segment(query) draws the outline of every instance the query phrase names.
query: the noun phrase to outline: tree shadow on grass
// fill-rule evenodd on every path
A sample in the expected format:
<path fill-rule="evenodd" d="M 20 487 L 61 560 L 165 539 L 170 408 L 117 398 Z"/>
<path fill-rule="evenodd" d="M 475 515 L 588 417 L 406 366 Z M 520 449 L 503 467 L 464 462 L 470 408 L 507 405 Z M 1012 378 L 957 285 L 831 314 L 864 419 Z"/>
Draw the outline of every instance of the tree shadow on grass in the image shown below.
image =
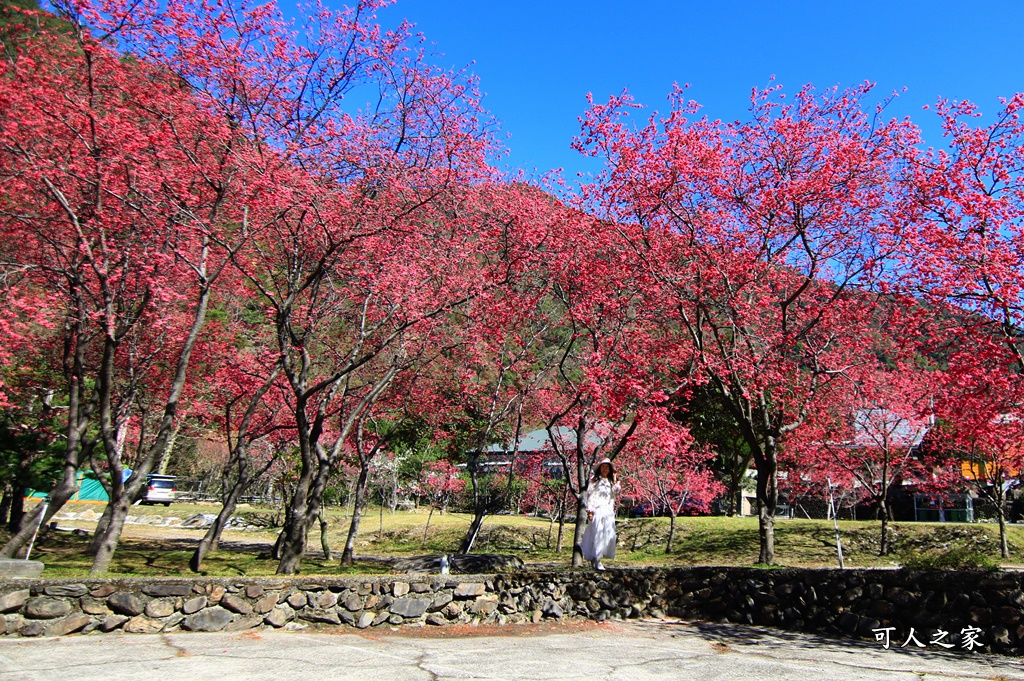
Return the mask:
<path fill-rule="evenodd" d="M 678 561 L 690 564 L 749 564 L 757 557 L 759 549 L 759 534 L 756 528 L 739 528 L 723 533 L 698 530 L 682 533 L 677 537 L 673 555 Z"/>

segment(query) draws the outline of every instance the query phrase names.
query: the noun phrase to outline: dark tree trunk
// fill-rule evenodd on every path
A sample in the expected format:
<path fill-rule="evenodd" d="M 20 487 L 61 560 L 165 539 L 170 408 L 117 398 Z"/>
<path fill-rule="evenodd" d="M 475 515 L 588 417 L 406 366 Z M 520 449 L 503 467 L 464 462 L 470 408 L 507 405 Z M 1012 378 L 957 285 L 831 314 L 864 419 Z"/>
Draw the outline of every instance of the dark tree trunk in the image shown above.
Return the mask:
<path fill-rule="evenodd" d="M 226 489 L 222 501 L 222 507 L 214 521 L 201 540 L 190 560 L 189 567 L 194 572 L 199 572 L 202 568 L 203 561 L 208 554 L 217 551 L 223 531 L 237 508 L 237 502 L 249 483 L 247 458 L 243 451 L 237 461 L 238 473 L 232 485 Z"/>
<path fill-rule="evenodd" d="M 558 508 L 558 529 L 556 545 L 556 553 L 560 554 L 564 547 L 565 525 L 566 514 L 569 490 L 567 484 L 563 490 L 563 497 L 560 502 Z"/>
<path fill-rule="evenodd" d="M 881 517 L 881 526 L 879 550 L 879 555 L 882 556 L 888 555 L 890 549 L 888 541 L 889 510 L 884 496 L 878 500 L 878 510 Z"/>
<path fill-rule="evenodd" d="M 68 411 L 69 419 L 65 449 L 65 459 L 62 478 L 48 496 L 49 502 L 46 506 L 39 504 L 21 518 L 21 525 L 0 551 L 0 558 L 14 558 L 30 541 L 36 527 L 49 522 L 75 494 L 78 490 L 77 479 L 80 457 L 91 449 L 92 443 L 86 436 L 92 405 L 83 405 L 80 401 L 79 381 L 71 379 Z M 15 488 L 12 505 L 23 503 L 23 495 Z M 74 363 L 80 372 L 81 359 L 76 356 Z M 78 353 L 84 351 L 79 347 Z"/>
<path fill-rule="evenodd" d="M 206 555 L 217 550 L 223 531 L 237 508 L 238 501 L 250 482 L 250 463 L 248 457 L 248 447 L 257 438 L 250 435 L 250 427 L 252 419 L 264 397 L 276 380 L 281 368 L 278 362 L 257 391 L 250 396 L 246 410 L 240 422 L 231 451 L 231 455 L 222 477 L 222 507 L 216 518 L 201 540 L 188 564 L 193 572 L 199 572 Z M 226 411 L 225 420 L 228 442 L 231 443 L 230 405 Z M 232 468 L 237 470 L 233 480 L 230 480 Z M 264 472 L 271 466 L 269 462 L 260 473 Z"/>
<path fill-rule="evenodd" d="M 14 494 L 12 486 L 9 483 L 4 486 L 3 496 L 0 500 L 0 524 L 7 524 L 10 517 Z"/>
<path fill-rule="evenodd" d="M 758 563 L 766 565 L 774 565 L 775 561 L 774 522 L 778 499 L 777 478 L 777 462 L 774 448 L 770 445 L 766 445 L 761 456 L 755 458 L 755 463 L 757 470 L 757 484 L 756 488 L 759 523 L 759 550 Z"/>
<path fill-rule="evenodd" d="M 665 553 L 670 554 L 673 549 L 673 544 L 676 525 L 676 516 L 675 512 L 670 511 L 670 526 Z"/>
<path fill-rule="evenodd" d="M 583 501 L 588 485 L 589 472 L 582 451 L 578 451 L 576 458 L 577 465 L 576 467 L 577 481 L 579 493 L 576 498 L 577 504 L 574 532 L 573 547 L 571 566 L 578 567 L 584 565 L 585 561 L 582 549 L 582 541 L 587 522 L 587 517 L 585 505 Z M 582 435 L 578 434 L 578 438 L 582 439 Z"/>
<path fill-rule="evenodd" d="M 25 489 L 16 483 L 11 495 L 7 499 L 9 504 L 8 519 L 8 530 L 13 534 L 17 534 L 23 529 L 25 516 L 24 503 Z"/>
<path fill-rule="evenodd" d="M 48 523 L 52 518 L 75 493 L 78 489 L 76 482 L 77 474 L 77 464 L 73 466 L 66 466 L 64 476 L 59 484 L 50 492 L 48 505 L 38 504 L 28 513 L 23 516 L 21 528 L 11 538 L 0 552 L 0 558 L 14 558 L 20 550 L 27 546 L 37 526 Z"/>
<path fill-rule="evenodd" d="M 301 517 L 293 516 L 283 529 L 279 539 L 280 545 L 279 552 L 280 558 L 276 574 L 297 574 L 301 567 L 301 562 L 305 552 L 305 547 L 308 540 L 308 527 Z"/>
<path fill-rule="evenodd" d="M 428 518 L 425 525 L 424 533 L 422 543 L 425 547 L 428 537 L 428 533 L 433 513 L 435 509 L 434 505 L 432 503 L 428 514 Z"/>
<path fill-rule="evenodd" d="M 323 462 L 312 482 L 311 488 L 302 494 L 296 493 L 292 500 L 293 505 L 290 520 L 284 529 L 281 547 L 281 554 L 277 574 L 295 574 L 299 572 L 306 548 L 311 527 L 316 522 L 330 470 L 330 466 Z"/>
<path fill-rule="evenodd" d="M 173 442 L 178 404 L 187 380 L 187 373 L 193 349 L 204 324 L 211 292 L 212 281 L 207 279 L 206 262 L 207 248 L 204 244 L 202 259 L 199 266 L 199 293 L 188 334 L 177 356 L 174 377 L 162 409 L 160 424 L 154 440 L 141 456 L 130 478 L 122 482 L 119 478 L 123 471 L 119 452 L 111 399 L 114 379 L 114 355 L 117 345 L 109 336 L 105 343 L 103 360 L 98 378 L 101 439 L 111 467 L 112 479 L 110 505 L 112 509 L 110 520 L 99 542 L 90 573 L 94 575 L 105 574 L 116 550 L 130 506 L 146 491 L 148 476 Z"/>
<path fill-rule="evenodd" d="M 103 538 L 107 531 L 110 521 L 112 513 L 112 506 L 108 503 L 105 507 L 98 521 L 90 543 L 89 553 L 94 556 L 98 551 Z"/>
<path fill-rule="evenodd" d="M 366 488 L 368 477 L 368 465 L 361 465 L 359 475 L 356 482 L 352 515 L 349 529 L 341 560 L 342 566 L 351 566 L 354 562 L 354 547 L 358 533 L 359 525 L 365 508 L 366 498 Z"/>
<path fill-rule="evenodd" d="M 131 504 L 129 499 L 124 499 L 110 506 L 112 510 L 105 533 L 101 535 L 93 565 L 90 571 L 91 576 L 101 575 L 106 573 L 116 550 L 128 513 Z"/>
<path fill-rule="evenodd" d="M 279 551 L 280 555 L 277 574 L 295 574 L 299 572 L 306 548 L 310 526 L 309 510 L 314 503 L 318 503 L 320 499 L 314 499 L 314 475 L 319 463 L 315 457 L 304 451 L 302 468 L 292 496 L 288 503 L 285 525 L 279 538 L 280 544 Z M 308 442 L 299 444 L 303 449 L 311 448 Z"/>
<path fill-rule="evenodd" d="M 477 466 L 477 457 L 472 455 L 467 463 L 473 494 L 473 518 L 468 529 L 461 542 L 459 552 L 466 555 L 471 552 L 487 512 L 486 501 L 481 494 Z"/>
<path fill-rule="evenodd" d="M 333 558 L 328 539 L 329 524 L 324 507 L 321 505 L 317 516 L 319 524 L 321 547 L 327 561 L 332 561 Z"/>
<path fill-rule="evenodd" d="M 582 547 L 582 540 L 586 529 L 587 521 L 587 516 L 585 508 L 582 504 L 578 504 L 576 516 L 574 524 L 574 535 L 571 565 L 575 567 L 581 566 L 585 564 Z"/>
<path fill-rule="evenodd" d="M 1002 558 L 1009 558 L 1010 554 L 1006 529 L 1006 517 L 1004 504 L 1000 503 L 996 505 L 1000 539 L 1000 554 Z"/>
<path fill-rule="evenodd" d="M 481 529 L 486 516 L 486 510 L 482 508 L 478 508 L 475 512 L 469 528 L 460 546 L 460 553 L 467 554 L 471 552 Z"/>

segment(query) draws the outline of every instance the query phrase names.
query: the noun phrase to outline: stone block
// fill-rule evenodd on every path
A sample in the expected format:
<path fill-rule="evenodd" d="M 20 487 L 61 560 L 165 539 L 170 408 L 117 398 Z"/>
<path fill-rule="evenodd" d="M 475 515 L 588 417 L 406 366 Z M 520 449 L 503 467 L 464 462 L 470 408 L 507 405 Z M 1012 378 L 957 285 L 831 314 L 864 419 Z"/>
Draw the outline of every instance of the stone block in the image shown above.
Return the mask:
<path fill-rule="evenodd" d="M 218 604 L 225 594 L 226 592 L 223 586 L 217 585 L 213 585 L 209 587 L 208 598 L 209 603 L 214 604 Z"/>
<path fill-rule="evenodd" d="M 996 644 L 999 644 L 1003 646 L 1009 646 L 1011 643 L 1010 632 L 1006 627 L 1000 626 L 994 626 L 988 632 L 990 641 Z"/>
<path fill-rule="evenodd" d="M 226 594 L 220 601 L 220 605 L 229 611 L 243 615 L 249 615 L 253 610 L 252 605 L 240 597 L 234 594 Z"/>
<path fill-rule="evenodd" d="M 143 615 L 139 615 L 128 620 L 124 625 L 124 631 L 128 633 L 151 634 L 160 632 L 164 626 L 164 622 L 147 617 Z"/>
<path fill-rule="evenodd" d="M 103 620 L 99 625 L 99 629 L 104 632 L 109 632 L 119 628 L 131 619 L 123 615 L 111 615 Z"/>
<path fill-rule="evenodd" d="M 168 617 L 176 611 L 174 598 L 157 598 L 147 604 L 144 611 L 147 616 L 153 618 L 161 618 Z"/>
<path fill-rule="evenodd" d="M 1015 608 L 1007 606 L 1002 606 L 995 609 L 993 615 L 996 622 L 1006 625 L 1016 625 L 1021 619 L 1021 612 Z"/>
<path fill-rule="evenodd" d="M 162 631 L 167 632 L 178 629 L 186 616 L 180 612 L 175 612 L 164 621 Z"/>
<path fill-rule="evenodd" d="M 453 601 L 453 594 L 449 591 L 442 591 L 435 595 L 428 609 L 429 612 L 435 612 L 439 611 Z"/>
<path fill-rule="evenodd" d="M 354 612 L 364 609 L 362 599 L 357 593 L 349 592 L 342 601 L 342 604 L 347 611 Z"/>
<path fill-rule="evenodd" d="M 246 586 L 245 591 L 247 597 L 251 599 L 256 599 L 260 597 L 264 594 L 264 587 L 259 584 L 251 584 Z"/>
<path fill-rule="evenodd" d="M 409 593 L 410 589 L 410 585 L 406 582 L 393 582 L 391 592 L 394 597 L 398 598 L 404 596 Z"/>
<path fill-rule="evenodd" d="M 46 597 L 39 597 L 28 600 L 25 609 L 25 617 L 32 619 L 53 619 L 66 616 L 72 612 L 72 606 L 64 600 Z"/>
<path fill-rule="evenodd" d="M 213 632 L 222 630 L 230 623 L 233 618 L 232 613 L 225 609 L 218 606 L 213 606 L 186 618 L 182 623 L 183 628 L 189 631 Z"/>
<path fill-rule="evenodd" d="M 79 614 L 77 615 L 71 615 L 58 620 L 47 623 L 44 630 L 44 635 L 54 637 L 67 635 L 84 629 L 93 619 L 87 615 Z"/>
<path fill-rule="evenodd" d="M 298 615 L 301 619 L 313 622 L 332 624 L 336 625 L 342 623 L 339 614 L 336 610 L 324 610 L 316 608 L 305 608 Z"/>
<path fill-rule="evenodd" d="M 355 626 L 360 629 L 364 629 L 372 625 L 376 616 L 376 613 L 369 611 L 363 611 L 358 618 Z"/>
<path fill-rule="evenodd" d="M 27 588 L 7 593 L 0 597 L 0 613 L 12 612 L 21 609 L 29 599 L 31 593 Z"/>
<path fill-rule="evenodd" d="M 440 626 L 444 625 L 448 623 L 447 619 L 439 613 L 433 613 L 428 615 L 425 620 L 428 625 Z"/>
<path fill-rule="evenodd" d="M 278 603 L 279 595 L 276 593 L 272 593 L 264 596 L 257 601 L 254 605 L 254 611 L 260 614 L 268 614 Z"/>
<path fill-rule="evenodd" d="M 421 598 L 404 597 L 396 600 L 392 605 L 390 609 L 391 613 L 398 615 L 404 618 L 415 618 L 423 615 L 431 603 L 431 599 Z"/>
<path fill-rule="evenodd" d="M 80 605 L 84 613 L 92 615 L 100 615 L 105 616 L 113 613 L 106 605 L 105 601 L 89 596 L 84 596 L 80 598 Z"/>
<path fill-rule="evenodd" d="M 126 615 L 132 617 L 142 614 L 145 608 L 145 604 L 141 599 L 130 593 L 124 592 L 118 592 L 110 596 L 106 602 L 108 607 L 116 613 Z"/>
<path fill-rule="evenodd" d="M 839 618 L 838 626 L 845 632 L 849 634 L 855 633 L 858 629 L 860 622 L 860 617 L 854 613 L 850 612 L 844 612 Z"/>
<path fill-rule="evenodd" d="M 475 598 L 486 593 L 486 584 L 479 582 L 474 582 L 470 583 L 462 583 L 458 585 L 454 591 L 454 598 L 461 599 Z"/>
<path fill-rule="evenodd" d="M 46 623 L 42 621 L 27 621 L 19 632 L 22 637 L 34 637 L 42 635 L 45 630 Z"/>
<path fill-rule="evenodd" d="M 110 584 L 102 584 L 90 592 L 90 595 L 95 598 L 102 598 L 104 599 L 115 593 L 116 589 Z"/>
<path fill-rule="evenodd" d="M 993 623 L 991 610 L 987 608 L 971 607 L 969 610 L 968 620 L 974 625 L 983 627 L 987 627 Z"/>
<path fill-rule="evenodd" d="M 247 616 L 231 622 L 224 628 L 224 632 L 236 632 L 249 630 L 259 626 L 263 623 L 263 617 L 259 616 Z"/>
<path fill-rule="evenodd" d="M 294 618 L 294 612 L 288 605 L 281 605 L 271 610 L 264 618 L 265 623 L 276 628 L 281 628 Z"/>
<path fill-rule="evenodd" d="M 333 608 L 338 603 L 338 595 L 330 591 L 324 591 L 317 595 L 314 602 L 318 608 L 325 609 Z M 353 610 L 357 610 L 360 608 L 349 608 Z"/>
<path fill-rule="evenodd" d="M 561 618 L 564 614 L 562 607 L 555 601 L 549 599 L 543 606 L 541 610 L 543 616 L 553 618 Z M 600 611 L 606 613 L 608 611 Z"/>
<path fill-rule="evenodd" d="M 44 588 L 44 593 L 49 596 L 60 597 L 71 597 L 75 598 L 83 596 L 89 592 L 88 588 L 85 584 L 75 583 L 77 584 L 59 585 L 52 585 Z"/>
<path fill-rule="evenodd" d="M 478 615 L 489 615 L 496 611 L 498 603 L 497 596 L 493 594 L 488 594 L 478 597 L 469 607 L 468 612 Z"/>
<path fill-rule="evenodd" d="M 191 594 L 191 587 L 189 584 L 175 583 L 156 583 L 154 584 L 149 584 L 143 587 L 142 592 L 146 595 L 156 597 L 161 597 L 176 596 L 183 597 Z"/>
<path fill-rule="evenodd" d="M 207 606 L 208 601 L 207 597 L 205 595 L 192 598 L 185 601 L 182 607 L 182 612 L 187 615 L 190 615 L 200 611 Z"/>
<path fill-rule="evenodd" d="M 372 626 L 378 626 L 383 623 L 390 619 L 390 613 L 386 611 L 383 611 L 376 614 L 373 619 Z"/>
<path fill-rule="evenodd" d="M 301 592 L 297 592 L 292 594 L 287 598 L 287 602 L 292 608 L 297 609 L 304 608 L 307 604 L 307 598 L 305 594 Z"/>

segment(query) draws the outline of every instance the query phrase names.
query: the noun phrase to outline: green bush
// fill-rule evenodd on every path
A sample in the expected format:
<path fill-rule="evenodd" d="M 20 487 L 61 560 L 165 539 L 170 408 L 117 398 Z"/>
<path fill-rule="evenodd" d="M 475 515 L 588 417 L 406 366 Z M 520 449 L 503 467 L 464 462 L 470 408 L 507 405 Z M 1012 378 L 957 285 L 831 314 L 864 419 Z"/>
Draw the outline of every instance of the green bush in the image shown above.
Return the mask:
<path fill-rule="evenodd" d="M 984 554 L 964 548 L 954 548 L 941 552 L 917 552 L 900 556 L 901 568 L 912 570 L 969 570 L 996 571 L 1000 569 L 998 562 L 992 558 Z"/>

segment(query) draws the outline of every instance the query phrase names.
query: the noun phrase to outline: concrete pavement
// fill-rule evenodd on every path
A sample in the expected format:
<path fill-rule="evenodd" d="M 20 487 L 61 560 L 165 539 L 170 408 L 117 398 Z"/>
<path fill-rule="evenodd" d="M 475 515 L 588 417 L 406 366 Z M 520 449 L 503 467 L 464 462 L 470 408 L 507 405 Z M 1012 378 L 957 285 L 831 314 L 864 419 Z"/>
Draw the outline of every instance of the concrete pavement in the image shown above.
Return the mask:
<path fill-rule="evenodd" d="M 435 681 L 454 679 L 527 680 L 598 680 L 644 681 L 657 679 L 837 681 L 872 680 L 941 681 L 989 679 L 996 681 L 1024 681 L 1024 664 L 1021 659 L 973 652 L 885 650 L 877 643 L 838 640 L 731 625 L 654 621 L 642 622 L 545 624 L 536 627 L 524 626 L 370 631 L 364 635 L 267 630 L 236 634 L 192 634 L 75 636 L 55 639 L 0 639 L 0 681 L 96 680 L 123 681 L 194 681 L 331 679 Z"/>

